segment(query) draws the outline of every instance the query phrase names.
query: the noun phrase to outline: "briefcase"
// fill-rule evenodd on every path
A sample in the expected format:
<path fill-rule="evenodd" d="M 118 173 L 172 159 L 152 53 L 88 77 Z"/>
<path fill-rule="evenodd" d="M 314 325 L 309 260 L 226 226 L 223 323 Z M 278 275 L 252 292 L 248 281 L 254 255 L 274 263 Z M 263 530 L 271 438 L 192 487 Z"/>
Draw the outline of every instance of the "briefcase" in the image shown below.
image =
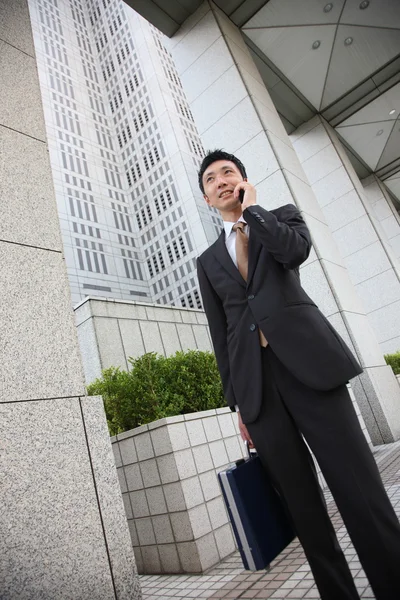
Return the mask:
<path fill-rule="evenodd" d="M 272 485 L 259 457 L 249 452 L 249 458 L 240 460 L 226 470 L 217 474 L 243 563 L 246 570 L 255 571 L 266 568 L 294 538 L 295 534 L 278 494 Z"/>

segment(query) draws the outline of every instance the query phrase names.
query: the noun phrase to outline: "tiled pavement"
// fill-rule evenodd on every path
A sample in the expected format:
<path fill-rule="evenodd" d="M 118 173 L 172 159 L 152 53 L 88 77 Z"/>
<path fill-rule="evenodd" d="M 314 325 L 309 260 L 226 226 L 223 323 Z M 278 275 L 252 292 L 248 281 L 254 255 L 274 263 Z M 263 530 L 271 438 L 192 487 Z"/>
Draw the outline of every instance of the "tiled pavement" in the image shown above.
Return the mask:
<path fill-rule="evenodd" d="M 141 577 L 143 600 L 157 600 L 174 597 L 184 600 L 194 599 L 203 600 L 226 598 L 230 600 L 255 598 L 259 599 L 285 599 L 298 600 L 319 599 L 320 597 L 300 544 L 295 540 L 271 565 L 269 572 L 261 571 L 254 573 L 243 570 L 240 555 L 236 553 L 205 575 L 181 575 L 167 576 L 147 575 Z M 386 488 L 397 513 L 400 518 L 400 442 L 373 449 Z M 375 598 L 372 592 L 331 495 L 327 491 L 326 496 L 330 515 L 336 530 L 338 538 L 349 563 L 360 597 L 364 600 Z"/>

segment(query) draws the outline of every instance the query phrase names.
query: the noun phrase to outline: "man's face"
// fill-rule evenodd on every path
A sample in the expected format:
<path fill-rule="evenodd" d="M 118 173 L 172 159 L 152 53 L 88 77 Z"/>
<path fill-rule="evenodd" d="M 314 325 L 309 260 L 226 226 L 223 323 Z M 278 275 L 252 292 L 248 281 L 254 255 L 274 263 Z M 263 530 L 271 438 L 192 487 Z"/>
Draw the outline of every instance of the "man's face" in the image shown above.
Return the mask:
<path fill-rule="evenodd" d="M 209 205 L 214 207 L 223 212 L 231 210 L 237 207 L 240 203 L 238 198 L 234 198 L 233 192 L 237 184 L 244 180 L 238 168 L 233 162 L 225 160 L 220 160 L 211 164 L 204 173 L 202 178 L 204 189 L 204 199 Z"/>

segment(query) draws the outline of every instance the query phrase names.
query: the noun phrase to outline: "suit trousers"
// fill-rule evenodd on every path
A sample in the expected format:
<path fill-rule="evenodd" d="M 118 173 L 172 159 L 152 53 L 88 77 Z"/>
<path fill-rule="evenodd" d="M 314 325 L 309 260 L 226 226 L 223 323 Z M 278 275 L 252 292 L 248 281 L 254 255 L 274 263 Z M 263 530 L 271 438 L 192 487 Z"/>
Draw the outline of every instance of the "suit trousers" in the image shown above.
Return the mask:
<path fill-rule="evenodd" d="M 263 359 L 263 397 L 261 411 L 255 422 L 246 425 L 263 465 L 283 500 L 310 565 L 322 600 L 355 600 L 359 598 L 349 567 L 341 550 L 328 514 L 322 491 L 319 485 L 313 460 L 304 439 L 314 453 L 339 510 L 377 600 L 394 600 L 400 597 L 400 525 L 383 485 L 374 459 L 362 431 L 346 385 L 327 392 L 315 391 L 300 382 L 282 365 L 269 346 L 261 349 Z"/>

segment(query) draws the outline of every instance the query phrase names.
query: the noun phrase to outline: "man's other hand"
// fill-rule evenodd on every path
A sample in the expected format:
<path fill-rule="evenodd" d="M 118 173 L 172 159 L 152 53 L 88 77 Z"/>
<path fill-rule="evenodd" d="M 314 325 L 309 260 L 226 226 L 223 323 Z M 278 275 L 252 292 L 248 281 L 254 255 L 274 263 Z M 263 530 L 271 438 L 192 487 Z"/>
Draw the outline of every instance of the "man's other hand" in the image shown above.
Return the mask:
<path fill-rule="evenodd" d="M 252 450 L 254 447 L 254 445 L 250 436 L 248 432 L 247 427 L 243 424 L 240 412 L 238 412 L 238 423 L 241 437 L 243 441 L 247 441 L 249 442 L 249 446 Z"/>

